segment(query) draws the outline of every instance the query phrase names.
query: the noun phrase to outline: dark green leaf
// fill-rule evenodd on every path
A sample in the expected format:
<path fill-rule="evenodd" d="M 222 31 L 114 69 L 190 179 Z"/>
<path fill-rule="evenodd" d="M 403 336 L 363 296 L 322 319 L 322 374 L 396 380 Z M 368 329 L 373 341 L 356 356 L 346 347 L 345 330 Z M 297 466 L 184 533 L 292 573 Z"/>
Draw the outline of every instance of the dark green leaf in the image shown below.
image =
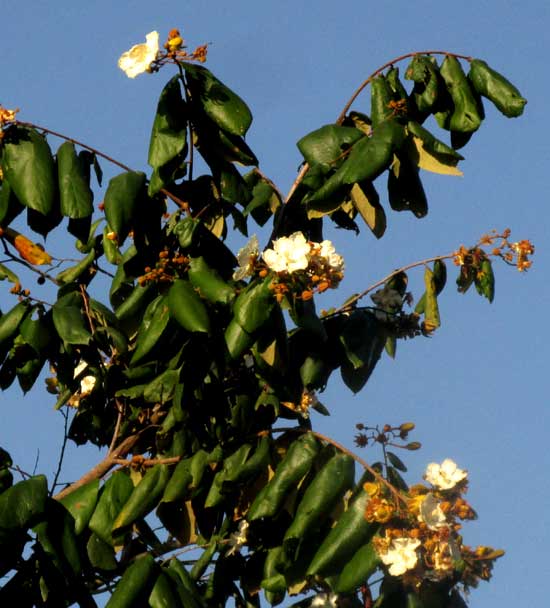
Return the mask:
<path fill-rule="evenodd" d="M 99 491 L 99 480 L 94 480 L 78 488 L 64 497 L 60 501 L 63 505 L 70 513 L 74 520 L 74 530 L 77 535 L 81 534 L 86 528 L 93 513 L 96 505 Z"/>
<path fill-rule="evenodd" d="M 477 130 L 479 127 L 483 118 L 482 111 L 474 90 L 470 82 L 464 72 L 458 59 L 448 54 L 444 60 L 440 69 L 440 73 L 444 80 L 448 91 L 452 99 L 454 108 L 452 112 L 449 116 L 444 126 L 453 131 L 469 133 Z"/>
<path fill-rule="evenodd" d="M 234 304 L 233 309 L 235 321 L 247 332 L 251 334 L 260 328 L 269 318 L 275 302 L 273 294 L 269 287 L 271 283 L 271 277 L 268 277 L 260 282 L 251 282 L 247 288 L 239 294 Z"/>
<path fill-rule="evenodd" d="M 0 317 L 0 349 L 4 349 L 7 345 L 9 349 L 10 341 L 15 335 L 21 323 L 25 317 L 31 310 L 27 303 L 19 302 L 9 311 Z"/>
<path fill-rule="evenodd" d="M 82 160 L 76 153 L 74 144 L 71 142 L 64 142 L 59 148 L 57 152 L 57 164 L 61 215 L 71 218 L 85 218 L 92 215 L 93 211 L 93 194 L 90 188 L 89 181 L 89 166 L 87 171 Z"/>
<path fill-rule="evenodd" d="M 87 543 L 86 549 L 88 557 L 92 566 L 105 571 L 114 570 L 119 566 L 115 558 L 115 553 L 113 547 L 109 544 L 105 543 L 101 538 L 94 533 L 92 533 Z"/>
<path fill-rule="evenodd" d="M 137 214 L 139 213 L 140 201 L 144 195 L 146 178 L 145 174 L 140 172 L 127 171 L 111 179 L 106 192 L 104 201 L 105 213 L 109 225 L 116 234 L 118 246 L 122 244 L 135 224 Z"/>
<path fill-rule="evenodd" d="M 117 585 L 113 594 L 107 603 L 105 608 L 134 608 L 145 604 L 156 581 L 158 567 L 154 559 L 149 553 L 138 557 L 126 570 Z"/>
<path fill-rule="evenodd" d="M 358 140 L 364 136 L 361 131 L 353 127 L 346 127 L 333 124 L 328 124 L 310 133 L 298 141 L 297 146 L 308 164 L 323 164 L 329 166 L 335 166 L 341 162 L 343 158 L 343 153 Z"/>
<path fill-rule="evenodd" d="M 174 394 L 175 389 L 180 379 L 180 371 L 178 370 L 167 369 L 144 388 L 143 395 L 144 400 L 149 403 L 165 403 L 171 400 Z"/>
<path fill-rule="evenodd" d="M 211 302 L 226 304 L 230 304 L 235 296 L 235 292 L 233 288 L 221 278 L 217 272 L 208 265 L 203 257 L 191 258 L 188 275 L 191 285 L 199 292 L 201 296 Z"/>
<path fill-rule="evenodd" d="M 419 169 L 416 163 L 405 153 L 396 154 L 388 175 L 388 193 L 390 205 L 394 211 L 411 211 L 417 218 L 421 218 L 427 215 L 428 209 L 427 199 L 419 175 Z"/>
<path fill-rule="evenodd" d="M 360 547 L 357 551 L 344 567 L 336 582 L 335 589 L 336 593 L 348 593 L 353 591 L 367 582 L 368 578 L 376 571 L 380 564 L 380 559 L 376 550 L 372 543 L 372 541 Z"/>
<path fill-rule="evenodd" d="M 479 294 L 487 298 L 492 303 L 494 296 L 494 289 L 495 281 L 492 266 L 490 259 L 486 258 L 482 261 L 480 270 L 477 272 L 474 280 L 476 288 Z"/>
<path fill-rule="evenodd" d="M 142 322 L 139 328 L 135 349 L 129 365 L 134 366 L 150 353 L 161 337 L 168 324 L 170 317 L 166 296 L 161 295 L 154 299 L 147 307 L 143 316 Z"/>
<path fill-rule="evenodd" d="M 155 169 L 161 167 L 173 159 L 184 150 L 186 142 L 187 119 L 185 102 L 183 101 L 179 76 L 174 76 L 167 84 L 161 92 L 153 125 L 149 147 L 148 162 Z"/>
<path fill-rule="evenodd" d="M 17 126 L 12 126 L 7 130 L 3 143 L 2 166 L 4 177 L 10 185 L 18 200 L 27 207 L 47 216 L 53 208 L 55 198 L 57 194 L 55 170 L 55 164 L 48 144 L 43 136 L 38 134 L 35 130 Z"/>
<path fill-rule="evenodd" d="M 133 485 L 129 476 L 124 472 L 115 472 L 107 481 L 101 491 L 98 503 L 89 523 L 89 527 L 94 533 L 105 542 L 113 546 L 116 544 L 112 535 L 113 523 L 131 495 L 133 490 Z"/>
<path fill-rule="evenodd" d="M 398 470 L 403 472 L 407 472 L 407 468 L 398 456 L 394 453 L 390 451 L 386 451 L 386 454 L 390 463 Z"/>
<path fill-rule="evenodd" d="M 39 475 L 19 482 L 0 494 L 0 531 L 7 530 L 24 529 L 33 525 L 43 514 L 45 510 L 48 493 L 47 482 L 45 476 Z"/>
<path fill-rule="evenodd" d="M 384 210 L 379 201 L 379 197 L 372 183 L 367 181 L 360 184 L 354 184 L 351 190 L 350 195 L 354 206 L 372 232 L 377 238 L 381 238 L 385 232 L 386 228 L 386 216 Z"/>
<path fill-rule="evenodd" d="M 89 322 L 85 316 L 85 312 L 83 309 L 82 296 L 78 293 L 73 292 L 61 297 L 57 300 L 52 308 L 54 326 L 59 336 L 66 345 L 72 344 L 79 345 L 84 345 L 89 343 L 92 337 L 89 328 Z"/>
<path fill-rule="evenodd" d="M 481 95 L 487 98 L 494 103 L 501 113 L 508 117 L 517 117 L 522 114 L 527 100 L 522 97 L 518 89 L 503 76 L 488 66 L 487 62 L 477 59 L 470 61 L 470 70 L 468 76 L 476 91 Z"/>
<path fill-rule="evenodd" d="M 95 260 L 96 256 L 96 252 L 92 249 L 79 263 L 59 273 L 56 277 L 56 281 L 61 285 L 67 284 L 76 280 L 84 273 L 85 273 Z"/>
<path fill-rule="evenodd" d="M 203 302 L 189 281 L 178 279 L 172 285 L 168 293 L 167 301 L 170 312 L 170 316 L 176 320 L 185 330 L 192 332 L 210 333 L 210 322 L 208 311 Z"/>
<path fill-rule="evenodd" d="M 209 70 L 201 66 L 186 64 L 182 64 L 187 74 L 187 81 L 193 98 L 201 103 L 203 109 L 210 119 L 227 132 L 240 136 L 245 135 L 252 121 L 252 116 L 248 107 L 242 99 L 214 76 Z"/>

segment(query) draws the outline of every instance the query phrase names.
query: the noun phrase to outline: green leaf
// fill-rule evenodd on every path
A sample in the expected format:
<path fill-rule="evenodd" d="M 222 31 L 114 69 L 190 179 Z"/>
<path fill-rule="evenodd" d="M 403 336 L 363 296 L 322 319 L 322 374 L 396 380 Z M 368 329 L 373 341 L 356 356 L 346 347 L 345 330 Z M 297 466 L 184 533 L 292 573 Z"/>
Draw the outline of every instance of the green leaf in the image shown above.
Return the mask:
<path fill-rule="evenodd" d="M 76 345 L 88 345 L 92 337 L 89 328 L 89 322 L 85 317 L 85 313 L 83 309 L 82 297 L 79 293 L 73 292 L 59 298 L 52 307 L 53 322 L 56 330 L 59 336 L 63 341 L 65 345 L 73 344 Z"/>
<path fill-rule="evenodd" d="M 433 276 L 436 295 L 439 295 L 445 286 L 447 278 L 447 272 L 445 262 L 442 260 L 435 260 L 433 267 Z M 415 312 L 419 314 L 423 314 L 425 310 L 426 294 L 424 293 L 421 298 L 418 302 L 415 308 Z"/>
<path fill-rule="evenodd" d="M 105 608 L 134 608 L 143 604 L 149 596 L 157 579 L 158 566 L 151 554 L 146 554 L 136 558 L 125 571 L 121 579 L 117 584 L 114 592 L 107 603 Z"/>
<path fill-rule="evenodd" d="M 0 280 L 8 279 L 8 281 L 14 284 L 20 283 L 19 277 L 9 268 L 3 264 L 0 264 Z"/>
<path fill-rule="evenodd" d="M 168 564 L 168 568 L 164 571 L 177 583 L 178 589 L 178 594 L 184 608 L 205 608 L 205 603 L 200 593 L 196 583 L 187 570 L 176 558 L 171 558 Z M 174 605 L 171 605 L 167 608 L 170 608 Z"/>
<path fill-rule="evenodd" d="M 74 143 L 66 141 L 59 148 L 57 152 L 57 166 L 60 201 L 60 209 L 62 215 L 70 218 L 85 218 L 92 215 L 93 211 L 93 194 L 89 184 L 89 166 L 87 171 L 82 160 L 76 153 Z"/>
<path fill-rule="evenodd" d="M 210 322 L 208 311 L 200 297 L 189 282 L 182 279 L 177 279 L 172 285 L 168 293 L 167 301 L 170 312 L 170 316 L 176 320 L 187 331 L 193 332 L 210 333 Z"/>
<path fill-rule="evenodd" d="M 447 55 L 444 60 L 440 69 L 440 73 L 444 80 L 454 106 L 452 112 L 445 121 L 444 127 L 456 132 L 469 133 L 477 130 L 481 124 L 483 117 L 483 112 L 482 107 L 470 82 L 466 76 L 458 59 L 452 55 Z"/>
<path fill-rule="evenodd" d="M 386 451 L 386 454 L 390 463 L 398 470 L 403 472 L 407 472 L 407 468 L 398 456 L 394 453 L 390 451 Z"/>
<path fill-rule="evenodd" d="M 371 118 L 374 131 L 383 122 L 391 117 L 393 111 L 389 104 L 393 98 L 392 91 L 384 75 L 380 74 L 371 81 Z"/>
<path fill-rule="evenodd" d="M 78 488 L 60 500 L 61 504 L 69 511 L 74 520 L 74 530 L 77 535 L 81 534 L 86 528 L 95 509 L 98 497 L 99 489 L 99 480 L 96 479 Z"/>
<path fill-rule="evenodd" d="M 307 488 L 302 499 L 298 505 L 293 519 L 284 536 L 284 548 L 290 548 L 301 544 L 314 531 L 319 529 L 326 519 L 335 505 L 353 485 L 354 479 L 354 461 L 349 455 L 338 452 L 326 462 L 310 483 Z"/>
<path fill-rule="evenodd" d="M 438 66 L 434 57 L 422 55 L 415 55 L 408 67 L 405 73 L 405 78 L 415 82 L 411 96 L 417 109 L 422 113 L 431 112 L 435 107 L 439 97 L 439 87 Z"/>
<path fill-rule="evenodd" d="M 198 487 L 209 460 L 209 454 L 203 450 L 199 450 L 194 455 L 179 462 L 176 467 L 165 489 L 162 500 L 164 502 L 173 502 L 186 499 L 190 496 L 190 492 L 194 489 Z"/>
<path fill-rule="evenodd" d="M 251 444 L 242 444 L 235 452 L 224 459 L 222 468 L 215 476 L 209 492 L 205 500 L 204 508 L 208 508 L 216 506 L 223 501 L 223 484 L 227 481 L 235 480 L 239 476 L 239 471 L 245 463 L 252 448 Z"/>
<path fill-rule="evenodd" d="M 55 165 L 49 146 L 44 136 L 38 134 L 35 130 L 17 126 L 12 126 L 6 131 L 3 142 L 2 167 L 4 178 L 10 185 L 18 200 L 27 207 L 47 216 L 52 210 L 57 192 L 56 186 Z"/>
<path fill-rule="evenodd" d="M 0 182 L 0 224 L 3 226 L 8 226 L 25 208 L 16 196 L 8 181 L 4 179 L 4 180 Z"/>
<path fill-rule="evenodd" d="M 191 285 L 199 291 L 200 295 L 209 301 L 215 303 L 230 304 L 233 300 L 235 296 L 235 292 L 233 288 L 221 278 L 219 274 L 206 263 L 205 259 L 202 256 L 197 258 L 191 258 L 188 274 Z"/>
<path fill-rule="evenodd" d="M 333 124 L 328 124 L 308 134 L 298 141 L 297 145 L 304 158 L 310 165 L 319 164 L 330 166 L 334 166 L 342 161 L 344 152 L 353 144 L 364 136 L 361 131 L 353 127 L 346 127 Z"/>
<path fill-rule="evenodd" d="M 245 216 L 251 215 L 259 226 L 263 226 L 275 213 L 280 208 L 282 204 L 281 196 L 270 181 L 265 178 L 254 170 L 245 175 L 244 179 L 252 193 L 252 197 L 243 212 Z"/>
<path fill-rule="evenodd" d="M 116 545 L 116 541 L 112 535 L 113 523 L 131 495 L 134 487 L 130 478 L 125 472 L 115 472 L 107 481 L 101 490 L 98 503 L 89 523 L 89 527 L 100 538 L 105 542 L 112 546 Z"/>
<path fill-rule="evenodd" d="M 105 543 L 101 538 L 94 533 L 92 533 L 87 543 L 86 548 L 87 554 L 91 564 L 94 567 L 105 571 L 116 570 L 118 564 L 115 558 L 115 553 L 113 547 L 109 544 Z"/>
<path fill-rule="evenodd" d="M 381 238 L 385 232 L 386 228 L 386 216 L 383 208 L 380 203 L 378 194 L 373 186 L 372 182 L 363 182 L 362 184 L 353 184 L 350 194 L 354 206 L 372 232 L 377 238 Z"/>
<path fill-rule="evenodd" d="M 464 157 L 443 142 L 438 139 L 434 136 L 426 129 L 416 122 L 410 120 L 407 125 L 407 132 L 412 135 L 422 140 L 423 148 L 428 152 L 435 156 L 443 163 L 452 164 L 452 162 L 454 167 L 459 161 L 464 159 Z"/>
<path fill-rule="evenodd" d="M 178 600 L 176 591 L 173 587 L 172 580 L 168 575 L 161 572 L 158 577 L 155 583 L 149 598 L 149 606 L 152 608 L 176 608 L 181 605 Z"/>
<path fill-rule="evenodd" d="M 479 59 L 475 59 L 470 62 L 470 70 L 468 76 L 476 91 L 481 95 L 489 99 L 498 109 L 502 113 L 508 117 L 519 117 L 523 112 L 527 100 L 522 97 L 518 89 L 502 75 L 489 67 L 487 63 Z"/>
<path fill-rule="evenodd" d="M 165 403 L 171 400 L 174 394 L 175 389 L 180 379 L 180 370 L 167 369 L 144 388 L 143 395 L 144 400 L 149 403 Z"/>
<path fill-rule="evenodd" d="M 474 281 L 477 290 L 479 294 L 487 298 L 492 303 L 494 296 L 495 280 L 491 260 L 485 257 L 481 264 L 480 270 L 476 273 Z"/>
<path fill-rule="evenodd" d="M 273 307 L 276 302 L 272 292 L 269 288 L 272 278 L 267 276 L 263 281 L 259 282 L 254 281 L 249 284 L 246 289 L 241 292 L 235 301 L 233 308 L 235 321 L 247 332 L 251 334 L 257 330 L 268 321 Z"/>
<path fill-rule="evenodd" d="M 9 348 L 11 344 L 11 342 L 23 320 L 30 311 L 31 309 L 26 302 L 19 302 L 9 311 L 0 317 L 0 349 Z"/>
<path fill-rule="evenodd" d="M 135 349 L 129 365 L 134 366 L 150 353 L 160 339 L 168 324 L 170 318 L 166 295 L 159 295 L 148 305 L 143 316 L 143 320 L 139 328 L 136 343 Z"/>
<path fill-rule="evenodd" d="M 240 136 L 245 135 L 252 121 L 252 115 L 248 107 L 242 99 L 219 80 L 207 69 L 201 66 L 184 63 L 182 67 L 186 70 L 187 82 L 194 100 L 200 102 L 204 111 L 219 127 L 232 134 Z"/>
<path fill-rule="evenodd" d="M 119 246 L 123 243 L 136 221 L 136 217 L 139 212 L 140 202 L 145 193 L 145 189 L 146 177 L 144 173 L 140 172 L 127 171 L 111 179 L 106 192 L 104 200 L 105 214 L 109 225 L 116 234 L 117 238 L 117 242 Z"/>
<path fill-rule="evenodd" d="M 228 351 L 232 359 L 236 360 L 247 350 L 252 346 L 256 339 L 252 335 L 242 328 L 240 324 L 233 318 L 229 323 L 224 334 L 224 336 Z"/>
<path fill-rule="evenodd" d="M 304 435 L 292 443 L 283 459 L 276 468 L 275 475 L 266 486 L 262 489 L 253 502 L 247 515 L 248 522 L 265 517 L 274 517 L 280 510 L 287 495 L 305 475 L 311 468 L 320 449 L 320 445 L 317 439 L 309 433 L 305 433 Z"/>
<path fill-rule="evenodd" d="M 174 76 L 163 89 L 160 96 L 152 129 L 148 157 L 148 163 L 155 169 L 159 168 L 173 159 L 184 150 L 186 143 L 187 120 L 186 111 L 186 106 L 181 93 L 180 76 Z"/>
<path fill-rule="evenodd" d="M 344 567 L 335 585 L 335 593 L 348 593 L 355 590 L 360 586 L 366 583 L 368 579 L 376 570 L 380 564 L 380 559 L 372 543 L 372 541 L 360 547 L 357 551 Z"/>
<path fill-rule="evenodd" d="M 325 538 L 315 554 L 307 570 L 307 575 L 319 574 L 325 577 L 340 573 L 355 553 L 370 537 L 377 528 L 377 524 L 372 524 L 365 519 L 365 510 L 370 497 L 362 488 L 359 493 L 353 500 L 345 512 L 341 516 Z"/>
<path fill-rule="evenodd" d="M 112 526 L 112 532 L 113 536 L 117 536 L 123 528 L 126 528 L 139 519 L 145 516 L 155 508 L 162 494 L 170 476 L 171 470 L 168 465 L 157 465 L 148 469 L 142 479 L 133 489 L 130 495 L 122 508 L 119 512 Z"/>
<path fill-rule="evenodd" d="M 46 477 L 41 474 L 19 482 L 0 494 L 0 531 L 23 529 L 33 526 L 45 511 L 48 492 Z"/>

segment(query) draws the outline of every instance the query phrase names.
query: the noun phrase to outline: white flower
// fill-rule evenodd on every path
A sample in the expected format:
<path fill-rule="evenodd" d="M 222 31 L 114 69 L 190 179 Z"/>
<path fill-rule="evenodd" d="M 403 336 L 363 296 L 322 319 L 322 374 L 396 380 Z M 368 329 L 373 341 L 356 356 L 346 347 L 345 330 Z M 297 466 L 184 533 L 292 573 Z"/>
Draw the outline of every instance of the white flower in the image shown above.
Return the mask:
<path fill-rule="evenodd" d="M 296 232 L 288 237 L 282 237 L 273 242 L 273 249 L 267 249 L 263 252 L 262 256 L 265 262 L 270 269 L 276 272 L 286 272 L 290 274 L 298 270 L 305 270 L 309 264 L 309 255 L 311 247 L 302 232 Z"/>
<path fill-rule="evenodd" d="M 435 487 L 442 490 L 448 490 L 454 487 L 459 483 L 467 478 L 467 472 L 458 468 L 456 463 L 452 460 L 447 458 L 441 464 L 433 463 L 428 464 L 424 477 L 424 479 L 430 483 Z"/>
<path fill-rule="evenodd" d="M 233 278 L 235 281 L 244 279 L 253 273 L 253 263 L 259 252 L 259 244 L 257 236 L 253 235 L 245 246 L 238 251 L 237 259 L 239 267 L 233 274 Z"/>
<path fill-rule="evenodd" d="M 91 375 L 83 377 L 80 382 L 80 396 L 84 397 L 90 394 L 93 390 L 97 381 L 96 377 Z M 73 378 L 77 378 L 88 366 L 88 363 L 82 360 L 75 369 Z"/>
<path fill-rule="evenodd" d="M 134 78 L 138 75 L 147 71 L 151 64 L 157 57 L 159 49 L 159 35 L 157 31 L 153 31 L 146 35 L 146 42 L 141 44 L 135 45 L 128 51 L 122 54 L 118 61 L 119 68 L 123 70 L 129 78 Z"/>
<path fill-rule="evenodd" d="M 338 604 L 338 595 L 333 593 L 320 593 L 315 596 L 310 604 L 310 607 L 331 608 L 337 608 Z"/>
<path fill-rule="evenodd" d="M 425 523 L 430 530 L 436 530 L 448 525 L 445 515 L 441 508 L 440 503 L 433 494 L 428 493 L 420 505 L 420 511 L 418 517 L 418 521 Z"/>
<path fill-rule="evenodd" d="M 230 535 L 229 541 L 230 547 L 226 554 L 228 556 L 238 553 L 241 549 L 247 542 L 247 535 L 249 524 L 249 522 L 242 519 L 236 532 Z"/>
<path fill-rule="evenodd" d="M 389 566 L 389 573 L 393 576 L 400 576 L 417 565 L 418 557 L 416 550 L 421 544 L 420 540 L 408 538 L 393 538 L 387 551 L 379 556 L 384 564 Z"/>
<path fill-rule="evenodd" d="M 336 271 L 343 271 L 344 267 L 344 261 L 343 257 L 336 253 L 333 243 L 329 240 L 325 240 L 320 243 L 320 250 L 319 255 L 324 258 L 332 269 Z"/>

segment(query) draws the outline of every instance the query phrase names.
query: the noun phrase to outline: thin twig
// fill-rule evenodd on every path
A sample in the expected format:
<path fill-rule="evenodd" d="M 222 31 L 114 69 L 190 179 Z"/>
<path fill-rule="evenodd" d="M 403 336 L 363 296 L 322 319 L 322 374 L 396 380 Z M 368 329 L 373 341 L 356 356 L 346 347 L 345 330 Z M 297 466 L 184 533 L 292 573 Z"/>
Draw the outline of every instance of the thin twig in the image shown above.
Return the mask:
<path fill-rule="evenodd" d="M 79 480 L 71 484 L 63 490 L 53 497 L 58 501 L 70 494 L 82 486 L 96 479 L 99 479 L 106 475 L 109 471 L 116 464 L 115 461 L 126 456 L 137 442 L 143 431 L 142 431 L 128 437 L 99 463 L 82 476 Z"/>
<path fill-rule="evenodd" d="M 64 435 L 59 458 L 57 468 L 52 484 L 49 494 L 52 495 L 54 490 L 57 485 L 57 481 L 61 472 L 64 456 L 68 438 L 68 421 L 69 415 L 67 411 L 62 411 L 62 415 L 64 416 Z"/>
<path fill-rule="evenodd" d="M 124 410 L 124 406 L 120 403 L 118 399 L 115 400 L 118 412 L 117 419 L 116 421 L 112 439 L 109 447 L 108 454 L 111 454 L 113 451 L 119 434 Z"/>
<path fill-rule="evenodd" d="M 7 247 L 5 239 L 1 239 L 4 248 L 4 252 L 7 257 L 12 261 L 16 263 L 20 264 L 24 266 L 28 269 L 37 274 L 44 279 L 48 279 L 56 285 L 59 285 L 58 281 L 46 273 L 36 268 L 31 264 L 20 258 L 11 253 Z"/>

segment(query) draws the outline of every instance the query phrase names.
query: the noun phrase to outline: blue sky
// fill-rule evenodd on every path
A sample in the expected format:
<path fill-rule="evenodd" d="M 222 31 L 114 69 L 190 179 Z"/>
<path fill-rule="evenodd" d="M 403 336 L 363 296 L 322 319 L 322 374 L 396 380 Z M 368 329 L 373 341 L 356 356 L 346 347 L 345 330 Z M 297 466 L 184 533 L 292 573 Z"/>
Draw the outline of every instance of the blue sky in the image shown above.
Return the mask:
<path fill-rule="evenodd" d="M 260 160 L 262 170 L 287 192 L 302 158 L 294 143 L 307 132 L 333 121 L 357 85 L 382 64 L 407 52 L 439 49 L 480 57 L 512 79 L 529 101 L 523 118 L 507 120 L 487 104 L 487 121 L 464 150 L 463 177 L 423 176 L 431 210 L 424 220 L 388 211 L 388 232 L 379 242 L 368 233 L 327 232 L 346 259 L 346 277 L 339 291 L 319 302 L 322 308 L 341 301 L 404 264 L 473 243 L 487 230 L 512 228 L 512 238 L 530 238 L 537 246 L 534 268 L 525 275 L 497 263 L 495 301 L 491 305 L 473 293 L 458 295 L 450 284 L 440 299 L 443 325 L 433 338 L 399 343 L 395 362 L 384 356 L 364 391 L 355 397 L 335 381 L 320 398 L 333 413 L 329 420 L 320 419 L 318 429 L 351 447 L 356 422 L 378 424 L 414 421 L 418 426 L 412 438 L 423 442 L 423 450 L 407 456 L 410 483 L 419 480 L 427 463 L 451 457 L 471 474 L 469 498 L 481 518 L 463 529 L 467 542 L 505 548 L 508 554 L 497 564 L 493 581 L 472 592 L 470 606 L 543 605 L 547 596 L 542 583 L 550 574 L 548 557 L 550 492 L 547 435 L 548 355 L 546 313 L 550 298 L 547 249 L 549 148 L 547 142 L 548 72 L 550 4 L 542 0 L 483 0 L 448 3 L 428 1 L 381 3 L 353 0 L 346 3 L 279 1 L 275 3 L 244 1 L 196 3 L 95 1 L 83 4 L 61 0 L 55 3 L 31 2 L 14 4 L 4 16 L 0 50 L 2 73 L 0 104 L 21 109 L 19 117 L 75 137 L 138 169 L 146 170 L 148 139 L 159 92 L 171 74 L 169 68 L 130 81 L 116 66 L 118 55 L 156 29 L 163 39 L 170 28 L 179 26 L 190 47 L 211 42 L 207 66 L 247 101 L 255 117 L 247 141 Z M 23 399 L 17 388 L 0 396 L 0 443 L 23 469 L 32 470 L 40 447 L 38 470 L 50 474 L 55 469 L 63 419 L 52 411 L 53 397 L 37 390 Z M 69 449 L 63 480 L 73 479 L 101 457 L 96 449 Z M 410 274 L 412 291 L 420 292 L 421 271 Z M 0 309 L 12 306 L 6 288 L 0 295 Z M 355 109 L 368 111 L 368 94 L 355 104 Z M 55 239 L 47 242 L 48 249 L 64 245 Z M 361 456 L 373 460 L 379 456 L 366 450 Z M 117 173 L 103 163 L 107 178 Z"/>

